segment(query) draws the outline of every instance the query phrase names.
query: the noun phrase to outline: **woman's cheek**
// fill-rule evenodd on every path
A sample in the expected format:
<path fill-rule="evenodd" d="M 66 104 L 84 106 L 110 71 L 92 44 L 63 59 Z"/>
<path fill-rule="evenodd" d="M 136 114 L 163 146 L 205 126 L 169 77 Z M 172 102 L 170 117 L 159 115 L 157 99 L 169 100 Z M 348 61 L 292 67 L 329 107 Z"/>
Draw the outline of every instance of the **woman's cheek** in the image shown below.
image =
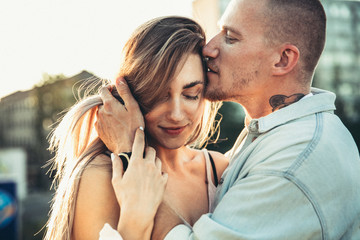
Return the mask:
<path fill-rule="evenodd" d="M 195 116 L 196 120 L 194 121 L 199 122 L 201 119 L 202 114 L 203 116 L 205 105 L 205 101 L 201 99 L 201 100 L 197 102 L 199 103 L 195 105 L 192 113 Z"/>

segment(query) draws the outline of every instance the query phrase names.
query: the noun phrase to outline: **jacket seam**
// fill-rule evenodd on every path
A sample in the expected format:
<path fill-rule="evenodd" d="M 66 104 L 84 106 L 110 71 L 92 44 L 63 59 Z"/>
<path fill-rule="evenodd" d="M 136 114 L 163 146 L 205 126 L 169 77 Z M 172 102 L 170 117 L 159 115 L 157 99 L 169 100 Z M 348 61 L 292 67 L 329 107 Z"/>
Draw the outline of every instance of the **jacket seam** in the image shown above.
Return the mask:
<path fill-rule="evenodd" d="M 290 181 L 291 182 L 301 190 L 308 200 L 312 205 L 316 214 L 317 214 L 321 228 L 322 235 L 322 239 L 324 240 L 328 239 L 327 234 L 327 228 L 326 223 L 324 220 L 325 218 L 322 211 L 321 210 L 320 206 L 313 195 L 312 195 L 310 190 L 298 179 L 292 174 L 290 173 L 284 172 L 283 174 L 284 178 Z M 295 181 L 298 180 L 300 181 Z"/>
<path fill-rule="evenodd" d="M 301 154 L 300 153 L 295 162 L 288 168 L 288 170 L 283 173 L 285 178 L 289 179 L 289 180 L 293 179 L 293 183 L 299 187 L 299 189 L 303 190 L 305 195 L 308 197 L 312 196 L 309 190 L 307 190 L 306 186 L 301 182 L 294 181 L 298 178 L 295 177 L 295 172 L 304 162 L 304 161 L 308 159 L 310 155 L 314 150 L 317 146 L 320 141 L 321 136 L 323 133 L 323 112 L 319 112 L 315 114 L 316 119 L 315 130 L 312 138 L 308 145 Z M 326 234 L 327 232 L 327 228 L 324 216 L 319 205 L 315 201 L 311 201 L 314 207 L 314 209 L 318 216 L 322 230 L 322 238 L 324 240 L 328 238 Z"/>
<path fill-rule="evenodd" d="M 292 164 L 286 172 L 287 173 L 291 174 L 293 173 L 298 169 L 314 150 L 320 141 L 321 136 L 323 132 L 323 115 L 320 113 L 316 113 L 315 116 L 316 116 L 316 120 L 315 131 L 311 140 L 308 145 L 301 154 L 297 157 L 296 161 Z"/>
<path fill-rule="evenodd" d="M 285 171 L 255 171 L 248 175 L 260 174 L 271 175 L 283 177 L 291 182 L 299 188 L 304 194 L 308 200 L 312 205 L 316 213 L 320 223 L 322 234 L 322 239 L 328 239 L 327 234 L 327 228 L 324 216 L 320 208 L 315 199 L 311 193 L 301 181 L 294 176 L 294 172 L 303 164 L 305 160 L 307 160 L 318 144 L 321 136 L 323 132 L 323 117 L 322 113 L 315 113 L 316 121 L 315 130 L 313 136 L 311 140 L 307 146 L 299 155 L 291 166 Z"/>
<path fill-rule="evenodd" d="M 327 227 L 325 221 L 323 221 L 324 217 L 319 205 L 315 199 L 315 198 L 311 193 L 311 191 L 307 188 L 305 184 L 304 184 L 290 172 L 276 171 L 257 171 L 247 175 L 249 176 L 258 175 L 262 175 L 273 176 L 283 178 L 290 182 L 294 185 L 301 191 L 312 206 L 317 217 L 318 218 L 321 229 L 322 240 L 327 240 L 328 238 L 326 232 Z"/>

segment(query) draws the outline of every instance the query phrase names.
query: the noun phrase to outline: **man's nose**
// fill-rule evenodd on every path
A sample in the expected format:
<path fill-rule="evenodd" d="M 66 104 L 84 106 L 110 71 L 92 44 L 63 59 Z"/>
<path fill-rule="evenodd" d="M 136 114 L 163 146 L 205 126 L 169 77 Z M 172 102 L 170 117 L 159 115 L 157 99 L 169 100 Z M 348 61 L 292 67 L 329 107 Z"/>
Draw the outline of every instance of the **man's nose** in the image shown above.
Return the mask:
<path fill-rule="evenodd" d="M 217 57 L 219 53 L 218 44 L 218 35 L 215 35 L 203 48 L 203 53 L 204 57 L 211 58 L 215 58 Z"/>

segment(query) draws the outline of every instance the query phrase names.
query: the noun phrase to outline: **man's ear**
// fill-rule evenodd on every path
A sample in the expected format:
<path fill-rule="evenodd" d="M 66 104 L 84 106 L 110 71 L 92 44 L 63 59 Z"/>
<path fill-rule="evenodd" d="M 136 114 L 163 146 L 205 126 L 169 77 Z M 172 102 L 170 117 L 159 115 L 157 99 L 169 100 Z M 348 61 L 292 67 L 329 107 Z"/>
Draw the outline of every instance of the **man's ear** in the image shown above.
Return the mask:
<path fill-rule="evenodd" d="M 284 75 L 292 71 L 297 64 L 299 59 L 300 54 L 299 50 L 296 46 L 289 44 L 285 44 L 287 45 L 284 45 L 280 48 L 272 69 L 273 75 L 277 76 Z"/>

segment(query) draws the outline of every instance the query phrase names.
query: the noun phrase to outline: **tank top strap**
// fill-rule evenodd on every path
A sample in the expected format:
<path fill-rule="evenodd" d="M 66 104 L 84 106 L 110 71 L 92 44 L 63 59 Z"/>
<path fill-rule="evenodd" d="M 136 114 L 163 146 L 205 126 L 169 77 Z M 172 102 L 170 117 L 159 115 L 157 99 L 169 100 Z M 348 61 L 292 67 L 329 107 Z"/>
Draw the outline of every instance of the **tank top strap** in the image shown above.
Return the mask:
<path fill-rule="evenodd" d="M 205 149 L 203 149 L 204 154 L 206 161 L 205 160 L 206 168 L 207 178 L 209 182 L 211 180 L 216 187 L 218 184 L 218 178 L 215 163 L 212 157 L 209 152 Z M 212 180 L 211 172 L 213 173 L 214 179 L 214 183 Z"/>
<path fill-rule="evenodd" d="M 209 212 L 212 212 L 214 208 L 214 204 L 216 189 L 216 187 L 212 179 L 212 174 L 211 168 L 213 171 L 214 175 L 214 177 L 215 175 L 217 180 L 217 176 L 216 169 L 214 167 L 215 165 L 211 157 L 206 149 L 203 149 L 204 157 L 205 157 L 206 173 L 208 185 L 207 189 L 208 189 L 209 210 Z M 211 163 L 212 161 L 213 163 L 213 164 Z"/>

